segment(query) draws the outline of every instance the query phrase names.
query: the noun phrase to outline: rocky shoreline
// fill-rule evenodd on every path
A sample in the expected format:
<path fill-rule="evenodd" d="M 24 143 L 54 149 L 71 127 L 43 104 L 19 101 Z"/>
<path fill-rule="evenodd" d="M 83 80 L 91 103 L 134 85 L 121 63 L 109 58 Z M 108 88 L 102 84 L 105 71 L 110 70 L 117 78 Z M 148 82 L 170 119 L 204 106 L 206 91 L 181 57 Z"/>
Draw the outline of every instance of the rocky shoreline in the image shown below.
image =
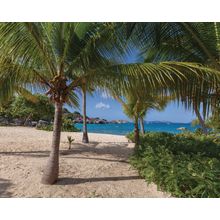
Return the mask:
<path fill-rule="evenodd" d="M 20 126 L 35 127 L 43 125 L 48 125 L 52 123 L 53 122 L 49 122 L 44 120 L 34 121 L 30 120 L 14 119 L 9 119 L 1 117 L 0 118 L 0 126 Z"/>
<path fill-rule="evenodd" d="M 0 126 L 21 126 L 36 127 L 44 125 L 48 125 L 54 123 L 51 121 L 40 120 L 38 121 L 33 121 L 28 119 L 24 120 L 20 119 L 10 119 L 2 117 L 0 117 Z M 87 117 L 87 124 L 121 124 L 128 123 L 128 121 L 124 120 L 113 120 L 109 121 L 105 119 L 100 119 L 99 117 L 93 118 L 91 118 Z M 83 122 L 83 117 L 80 116 L 72 120 L 73 124 L 79 123 L 82 124 Z"/>
<path fill-rule="evenodd" d="M 100 119 L 99 117 L 93 118 L 91 118 L 87 117 L 87 124 L 119 124 L 128 123 L 128 121 L 124 120 L 113 120 L 109 121 L 105 119 Z M 83 123 L 83 118 L 81 117 L 79 117 L 75 119 L 74 118 L 73 123 Z"/>

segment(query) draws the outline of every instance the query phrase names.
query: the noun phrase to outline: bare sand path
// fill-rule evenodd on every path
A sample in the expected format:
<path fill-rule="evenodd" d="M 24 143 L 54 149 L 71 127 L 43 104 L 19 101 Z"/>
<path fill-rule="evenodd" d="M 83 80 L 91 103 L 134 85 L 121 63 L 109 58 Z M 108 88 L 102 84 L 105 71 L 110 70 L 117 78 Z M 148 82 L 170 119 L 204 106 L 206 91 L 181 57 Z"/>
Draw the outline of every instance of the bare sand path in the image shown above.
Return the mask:
<path fill-rule="evenodd" d="M 81 144 L 82 133 L 76 133 L 62 132 L 61 140 L 60 163 L 60 176 L 59 180 L 55 185 L 49 186 L 40 184 L 43 167 L 47 160 L 49 153 L 52 133 L 50 132 L 36 130 L 35 128 L 15 127 L 0 127 L 0 197 L 168 197 L 168 195 L 162 192 L 159 192 L 154 184 L 148 186 L 145 181 L 139 178 L 137 173 L 128 163 L 128 157 L 132 152 L 133 144 L 129 143 L 126 138 L 122 136 L 102 134 L 89 134 L 90 144 Z M 68 150 L 67 136 L 70 135 L 75 139 L 71 150 Z"/>

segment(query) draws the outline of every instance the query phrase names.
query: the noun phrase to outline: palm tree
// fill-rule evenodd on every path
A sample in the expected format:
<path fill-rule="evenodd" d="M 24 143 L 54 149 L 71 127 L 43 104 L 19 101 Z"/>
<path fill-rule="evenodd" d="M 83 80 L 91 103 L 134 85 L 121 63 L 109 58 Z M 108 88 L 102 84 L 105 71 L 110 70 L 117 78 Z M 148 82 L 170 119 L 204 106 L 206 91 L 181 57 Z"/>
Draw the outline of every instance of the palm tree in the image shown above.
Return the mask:
<path fill-rule="evenodd" d="M 86 106 L 86 98 L 87 86 L 85 78 L 82 83 L 82 100 L 83 116 L 83 133 L 82 142 L 85 143 L 89 143 L 89 141 L 87 129 L 87 121 Z"/>
<path fill-rule="evenodd" d="M 160 22 L 158 23 L 126 23 L 126 29 L 127 37 L 134 41 L 138 46 L 145 58 L 145 63 L 149 57 L 151 62 L 168 61 L 196 62 L 219 71 L 220 69 L 220 23 L 214 22 L 193 22 L 189 23 L 183 22 L 174 22 L 172 23 Z M 192 108 L 198 116 L 200 118 L 198 114 L 199 110 L 198 108 L 202 103 L 203 107 L 203 116 L 207 113 L 209 108 L 212 107 L 211 102 L 207 102 L 207 97 L 215 91 L 219 87 L 218 83 L 212 86 L 212 90 L 208 84 L 207 86 L 207 80 L 196 87 L 194 87 L 194 83 L 190 83 L 188 89 L 181 90 L 181 95 L 176 98 L 188 107 Z M 196 100 L 193 96 L 197 93 Z M 157 56 L 154 55 L 156 51 Z M 154 59 L 152 61 L 152 54 Z M 193 91 L 193 93 L 189 91 Z"/>
<path fill-rule="evenodd" d="M 106 65 L 106 59 L 111 60 L 109 53 L 115 54 L 113 43 L 121 37 L 125 38 L 122 33 L 118 34 L 117 29 L 121 24 L 107 23 L 0 23 L 0 30 L 0 100 L 4 97 L 8 97 L 13 94 L 15 86 L 20 86 L 28 89 L 45 91 L 55 105 L 54 125 L 51 151 L 48 162 L 43 174 L 42 183 L 47 184 L 52 184 L 57 181 L 59 170 L 59 150 L 61 129 L 62 113 L 62 108 L 65 103 L 71 103 L 78 104 L 77 99 L 76 88 L 80 88 L 82 80 L 86 78 L 86 82 L 92 82 L 97 86 L 110 87 L 117 85 L 116 91 L 126 88 L 132 87 L 134 82 L 142 83 L 143 88 L 147 90 L 152 90 L 160 88 L 164 92 L 169 90 L 177 92 L 179 97 L 183 96 L 182 92 L 188 85 L 190 81 L 191 88 L 201 83 L 199 82 L 209 80 L 213 82 L 217 81 L 216 76 L 219 72 L 214 70 L 194 63 L 180 62 L 141 63 L 131 64 L 119 63 L 112 65 Z M 214 83 L 206 83 L 212 88 Z M 137 125 L 137 117 L 135 116 L 135 122 Z M 118 43 L 119 47 L 125 45 Z M 135 108 L 140 108 L 138 103 Z"/>
<path fill-rule="evenodd" d="M 137 84 L 133 89 L 131 89 L 123 91 L 121 95 L 117 95 L 114 90 L 110 91 L 110 92 L 115 99 L 122 105 L 124 112 L 128 117 L 134 121 L 134 135 L 135 145 L 138 146 L 139 144 L 139 133 L 138 120 L 143 122 L 143 118 L 147 115 L 145 114 L 151 109 L 155 109 L 160 111 L 164 109 L 169 101 L 171 100 L 171 97 L 167 97 L 153 93 L 148 92 L 150 91 L 145 91 L 140 88 L 143 86 Z M 141 127 L 141 131 L 143 135 L 144 133 L 144 125 L 140 123 Z"/>
<path fill-rule="evenodd" d="M 167 105 L 169 101 L 170 101 L 175 98 L 173 98 L 168 96 L 167 97 L 163 97 L 155 94 L 147 94 L 145 97 L 145 104 L 142 106 L 143 108 L 140 113 L 139 119 L 140 125 L 140 129 L 142 134 L 146 133 L 145 132 L 144 123 L 144 118 L 145 118 L 147 113 L 151 110 L 155 110 L 160 111 L 164 110 L 164 109 Z"/>
<path fill-rule="evenodd" d="M 83 125 L 83 133 L 82 142 L 85 143 L 89 143 L 88 133 L 87 128 L 87 121 L 86 104 L 86 97 L 87 91 L 91 96 L 92 92 L 94 92 L 94 88 L 92 88 L 92 84 L 94 84 L 96 83 L 92 82 L 94 83 L 91 83 L 91 81 L 89 86 L 89 82 L 84 79 L 83 78 L 81 87 L 82 95 L 82 103 Z"/>
<path fill-rule="evenodd" d="M 212 22 L 214 23 L 186 23 L 183 22 L 179 23 L 138 23 L 128 24 L 129 36 L 135 30 L 139 32 L 142 40 L 140 47 L 144 47 L 143 52 L 145 56 L 145 61 L 158 62 L 158 57 L 161 62 L 161 60 L 190 61 L 204 64 L 211 68 L 218 70 L 220 70 L 220 23 Z M 207 85 L 207 81 L 206 81 L 194 87 L 194 83 L 189 83 L 188 88 L 180 91 L 182 96 L 178 96 L 178 101 L 182 102 L 186 107 L 194 110 L 204 134 L 207 134 L 207 128 L 204 121 L 208 115 L 210 107 L 214 113 L 215 108 L 213 108 L 212 101 L 210 101 L 210 95 L 216 94 L 218 96 L 217 91 L 220 83 L 216 83 L 210 90 L 210 85 Z M 203 112 L 203 118 L 201 115 L 200 110 L 200 106 L 202 106 Z M 147 46 L 148 50 L 145 49 Z"/>
<path fill-rule="evenodd" d="M 82 79 L 86 77 L 90 77 L 89 74 L 94 74 L 94 72 L 85 73 L 80 69 L 90 66 L 90 60 L 95 61 L 100 64 L 103 62 L 101 53 L 96 48 L 96 44 L 100 44 L 105 41 L 109 42 L 110 36 L 112 36 L 114 25 L 101 23 L 97 24 L 93 23 L 2 23 L 0 27 L 1 53 L 1 97 L 6 97 L 14 92 L 14 86 L 19 84 L 25 87 L 44 90 L 48 89 L 46 93 L 54 103 L 55 109 L 52 144 L 50 156 L 42 178 L 42 183 L 47 184 L 52 184 L 57 181 L 59 170 L 59 149 L 62 118 L 62 109 L 64 104 L 71 102 L 77 104 L 76 94 L 71 92 L 76 88 L 79 87 Z"/>
<path fill-rule="evenodd" d="M 199 108 L 195 103 L 194 110 L 194 111 L 197 117 L 199 124 L 201 127 L 203 133 L 206 134 L 208 133 L 208 130 L 205 123 L 205 117 L 204 115 L 204 120 L 202 117 L 199 110 Z"/>
<path fill-rule="evenodd" d="M 140 130 L 143 136 L 145 133 L 145 129 L 144 122 L 144 118 L 142 117 L 139 118 L 140 126 Z"/>
<path fill-rule="evenodd" d="M 141 104 L 139 99 L 132 93 L 133 94 L 127 94 L 126 99 L 126 101 L 124 101 L 122 97 L 116 96 L 114 96 L 116 100 L 120 102 L 122 106 L 124 112 L 129 118 L 133 120 L 134 124 L 134 138 L 135 146 L 136 148 L 139 144 L 139 134 L 138 119 L 140 116 Z"/>

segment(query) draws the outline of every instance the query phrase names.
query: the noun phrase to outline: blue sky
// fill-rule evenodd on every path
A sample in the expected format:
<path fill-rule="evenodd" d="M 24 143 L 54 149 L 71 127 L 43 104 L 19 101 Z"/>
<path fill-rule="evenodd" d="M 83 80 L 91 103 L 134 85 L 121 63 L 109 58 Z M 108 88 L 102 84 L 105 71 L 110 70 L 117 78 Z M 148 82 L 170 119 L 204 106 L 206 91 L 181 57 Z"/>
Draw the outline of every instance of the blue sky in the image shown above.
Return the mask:
<path fill-rule="evenodd" d="M 106 97 L 105 93 L 101 92 L 95 92 L 92 96 L 88 94 L 87 95 L 87 115 L 90 117 L 96 117 L 103 118 L 109 120 L 118 119 L 122 119 L 129 120 L 123 112 L 123 111 L 120 104 L 116 101 L 111 98 L 107 97 Z M 161 121 L 182 122 L 186 122 L 184 123 L 190 122 L 197 117 L 190 111 L 185 110 L 183 106 L 178 106 L 177 103 L 170 103 L 163 112 L 153 111 L 155 110 L 150 111 L 145 119 L 145 120 L 150 121 Z M 72 111 L 76 110 L 78 111 L 79 110 L 75 109 L 67 108 Z M 80 98 L 80 103 L 81 101 L 81 96 Z M 81 112 L 81 108 L 79 111 Z"/>

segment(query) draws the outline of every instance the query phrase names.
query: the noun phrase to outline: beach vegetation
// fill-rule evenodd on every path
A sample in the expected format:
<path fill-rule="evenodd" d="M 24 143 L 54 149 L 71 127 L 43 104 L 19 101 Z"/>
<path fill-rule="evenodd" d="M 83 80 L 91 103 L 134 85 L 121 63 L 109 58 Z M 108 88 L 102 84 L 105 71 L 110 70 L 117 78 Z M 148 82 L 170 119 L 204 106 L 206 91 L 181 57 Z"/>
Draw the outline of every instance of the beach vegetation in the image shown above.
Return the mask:
<path fill-rule="evenodd" d="M 0 117 L 8 120 L 11 120 L 13 116 L 12 117 L 11 108 L 12 102 L 15 100 L 12 98 L 6 101 L 0 105 Z"/>
<path fill-rule="evenodd" d="M 157 184 L 158 189 L 171 193 L 172 196 L 177 197 L 202 198 L 214 198 L 220 196 L 220 139 L 218 136 L 208 135 L 198 135 L 194 133 L 177 134 L 159 133 L 153 133 L 149 132 L 142 136 L 141 143 L 138 148 L 130 159 L 130 163 L 137 169 L 140 175 L 145 179 L 148 184 L 153 183 Z M 133 135 L 130 133 L 129 138 L 133 139 Z"/>
<path fill-rule="evenodd" d="M 21 95 L 18 95 L 13 97 L 2 105 L 0 108 L 0 116 L 5 118 L 9 120 L 9 121 L 13 121 L 13 119 L 18 119 L 23 121 L 24 123 L 29 120 L 30 121 L 35 121 L 44 120 L 49 122 L 53 119 L 54 113 L 54 107 L 52 103 L 50 101 L 47 96 L 40 94 L 31 95 L 35 98 L 34 101 L 27 98 Z"/>
<path fill-rule="evenodd" d="M 81 131 L 81 130 L 75 127 L 74 124 L 71 119 L 69 119 L 63 118 L 62 120 L 61 131 L 66 132 L 77 132 Z M 40 124 L 35 127 L 39 130 L 52 131 L 53 131 L 53 124 Z"/>
<path fill-rule="evenodd" d="M 27 118 L 34 121 L 44 120 L 49 122 L 53 119 L 54 113 L 54 107 L 52 103 L 50 101 L 47 96 L 39 94 L 36 94 L 37 101 L 35 102 L 28 100 L 25 97 L 21 96 L 16 96 L 14 100 L 11 105 L 11 110 L 13 119 L 14 118 L 27 119 Z"/>

